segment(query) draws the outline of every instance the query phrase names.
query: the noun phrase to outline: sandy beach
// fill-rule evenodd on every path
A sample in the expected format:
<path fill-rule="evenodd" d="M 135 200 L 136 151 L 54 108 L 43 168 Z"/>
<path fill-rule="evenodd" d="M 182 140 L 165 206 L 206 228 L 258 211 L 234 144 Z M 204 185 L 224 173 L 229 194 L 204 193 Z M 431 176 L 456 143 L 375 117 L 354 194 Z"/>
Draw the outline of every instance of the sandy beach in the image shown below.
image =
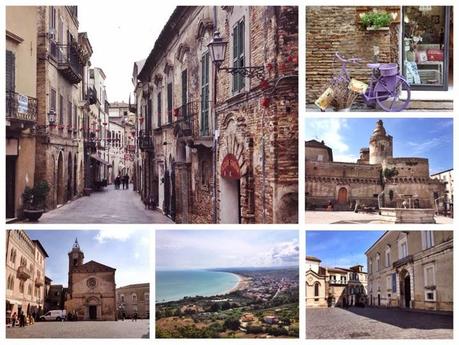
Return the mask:
<path fill-rule="evenodd" d="M 231 289 L 226 293 L 231 293 L 240 290 L 244 290 L 248 288 L 250 284 L 251 280 L 252 279 L 238 274 L 232 273 L 239 277 L 239 282 Z"/>

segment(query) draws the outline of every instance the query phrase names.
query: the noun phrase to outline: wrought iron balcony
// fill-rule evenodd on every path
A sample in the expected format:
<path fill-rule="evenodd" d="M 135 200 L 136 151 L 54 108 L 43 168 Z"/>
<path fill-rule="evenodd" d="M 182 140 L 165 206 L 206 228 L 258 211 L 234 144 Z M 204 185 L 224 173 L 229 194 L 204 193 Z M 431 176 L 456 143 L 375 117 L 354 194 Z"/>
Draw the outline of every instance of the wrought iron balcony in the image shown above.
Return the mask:
<path fill-rule="evenodd" d="M 413 255 L 409 255 L 393 263 L 393 268 L 397 268 L 402 266 L 406 264 L 413 263 Z"/>
<path fill-rule="evenodd" d="M 31 277 L 31 273 L 29 269 L 25 268 L 27 267 L 22 265 L 18 267 L 17 274 L 17 278 L 21 280 L 26 280 L 30 278 Z"/>
<path fill-rule="evenodd" d="M 28 96 L 22 95 L 13 91 L 6 91 L 6 119 L 10 121 L 15 121 L 32 126 L 36 123 L 37 117 L 37 99 Z"/>
<path fill-rule="evenodd" d="M 194 136 L 195 133 L 194 124 L 195 119 L 198 112 L 198 102 L 189 102 L 174 110 L 174 115 L 176 119 L 175 122 L 176 126 L 175 127 L 175 133 L 182 137 Z"/>
<path fill-rule="evenodd" d="M 79 59 L 77 47 L 73 44 L 63 45 L 65 44 L 58 44 L 54 41 L 50 41 L 50 54 L 57 62 L 59 70 L 62 74 L 70 83 L 74 84 L 78 84 L 82 79 L 83 71 L 83 67 Z"/>
<path fill-rule="evenodd" d="M 345 281 L 332 279 L 328 282 L 331 284 L 338 285 L 346 285 L 347 283 L 347 281 Z"/>
<path fill-rule="evenodd" d="M 149 135 L 141 132 L 140 134 L 139 132 L 138 143 L 140 150 L 145 151 L 150 151 L 154 149 L 154 146 L 152 137 Z"/>

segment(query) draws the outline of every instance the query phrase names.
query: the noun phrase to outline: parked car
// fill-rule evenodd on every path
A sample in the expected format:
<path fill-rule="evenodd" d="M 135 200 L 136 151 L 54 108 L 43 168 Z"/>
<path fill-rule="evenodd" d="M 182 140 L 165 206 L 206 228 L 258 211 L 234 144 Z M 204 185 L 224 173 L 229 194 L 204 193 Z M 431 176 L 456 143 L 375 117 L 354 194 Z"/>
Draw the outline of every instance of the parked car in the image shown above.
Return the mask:
<path fill-rule="evenodd" d="M 61 321 L 66 319 L 66 314 L 67 316 L 66 310 L 50 310 L 45 314 L 41 316 L 40 315 L 40 320 L 43 321 Z"/>

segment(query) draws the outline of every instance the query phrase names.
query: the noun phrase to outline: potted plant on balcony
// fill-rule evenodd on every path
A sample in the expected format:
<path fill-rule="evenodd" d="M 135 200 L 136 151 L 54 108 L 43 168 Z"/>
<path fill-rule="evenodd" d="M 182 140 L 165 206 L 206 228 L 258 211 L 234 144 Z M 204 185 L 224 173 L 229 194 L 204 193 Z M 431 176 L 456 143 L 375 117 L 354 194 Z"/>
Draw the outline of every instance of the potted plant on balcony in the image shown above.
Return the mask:
<path fill-rule="evenodd" d="M 46 199 L 50 189 L 47 181 L 43 180 L 35 184 L 33 188 L 26 186 L 24 191 L 22 195 L 23 203 L 23 213 L 26 218 L 35 223 L 41 217 L 45 210 L 45 205 Z"/>

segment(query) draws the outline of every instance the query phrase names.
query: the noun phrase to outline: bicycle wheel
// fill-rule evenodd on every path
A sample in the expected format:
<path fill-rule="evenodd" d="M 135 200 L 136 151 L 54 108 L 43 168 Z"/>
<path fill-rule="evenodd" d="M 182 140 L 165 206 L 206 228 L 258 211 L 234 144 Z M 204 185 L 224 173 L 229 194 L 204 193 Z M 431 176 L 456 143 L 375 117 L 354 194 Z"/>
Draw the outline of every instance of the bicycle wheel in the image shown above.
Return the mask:
<path fill-rule="evenodd" d="M 375 86 L 375 97 L 378 104 L 383 110 L 390 112 L 399 112 L 407 108 L 409 104 L 410 100 L 411 91 L 409 85 L 405 79 L 399 75 L 395 76 L 395 81 L 388 82 L 388 78 L 383 78 L 378 81 Z M 405 100 L 400 98 L 403 89 L 407 92 Z"/>

